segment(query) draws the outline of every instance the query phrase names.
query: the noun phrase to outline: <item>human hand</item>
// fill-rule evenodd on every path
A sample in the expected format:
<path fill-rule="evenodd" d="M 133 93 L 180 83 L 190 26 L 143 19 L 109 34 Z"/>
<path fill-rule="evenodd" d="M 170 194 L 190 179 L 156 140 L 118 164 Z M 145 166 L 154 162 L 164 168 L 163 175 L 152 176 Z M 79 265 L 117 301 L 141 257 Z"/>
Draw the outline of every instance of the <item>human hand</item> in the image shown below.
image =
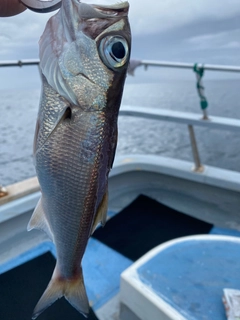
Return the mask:
<path fill-rule="evenodd" d="M 16 15 L 24 11 L 27 8 L 19 1 L 21 0 L 0 0 L 0 17 L 7 17 Z"/>

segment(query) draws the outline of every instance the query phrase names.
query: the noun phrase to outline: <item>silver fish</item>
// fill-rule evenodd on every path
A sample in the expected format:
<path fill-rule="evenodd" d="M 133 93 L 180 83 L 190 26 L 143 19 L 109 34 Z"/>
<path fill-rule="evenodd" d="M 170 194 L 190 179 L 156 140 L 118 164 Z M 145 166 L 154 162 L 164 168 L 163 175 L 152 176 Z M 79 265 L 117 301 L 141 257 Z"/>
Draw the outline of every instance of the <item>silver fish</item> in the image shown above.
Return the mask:
<path fill-rule="evenodd" d="M 40 68 L 42 72 L 43 87 L 34 141 L 34 155 L 36 170 L 41 188 L 42 196 L 32 216 L 28 226 L 28 231 L 34 228 L 44 230 L 56 246 L 57 259 L 56 266 L 48 286 L 39 301 L 34 310 L 32 319 L 34 319 L 59 298 L 63 296 L 82 314 L 87 315 L 89 310 L 89 305 L 84 284 L 81 263 L 89 238 L 94 231 L 98 223 L 105 224 L 106 218 L 108 195 L 108 175 L 114 159 L 117 140 L 117 119 L 130 55 L 131 37 L 128 15 L 129 3 L 125 2 L 110 6 L 90 5 L 74 0 L 64 0 L 58 13 L 49 20 L 40 41 Z"/>

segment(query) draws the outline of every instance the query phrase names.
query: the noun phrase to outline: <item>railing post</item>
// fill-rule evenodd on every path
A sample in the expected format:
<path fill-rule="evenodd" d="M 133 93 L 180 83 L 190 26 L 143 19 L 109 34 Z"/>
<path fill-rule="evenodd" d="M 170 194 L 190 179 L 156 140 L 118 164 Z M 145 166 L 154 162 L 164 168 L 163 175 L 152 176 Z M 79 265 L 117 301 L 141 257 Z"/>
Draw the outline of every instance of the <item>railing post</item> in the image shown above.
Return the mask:
<path fill-rule="evenodd" d="M 188 125 L 188 127 L 190 138 L 192 150 L 194 160 L 195 168 L 194 166 L 193 171 L 198 172 L 203 172 L 204 168 L 201 164 L 200 158 L 198 150 L 195 136 L 194 129 L 192 125 Z"/>

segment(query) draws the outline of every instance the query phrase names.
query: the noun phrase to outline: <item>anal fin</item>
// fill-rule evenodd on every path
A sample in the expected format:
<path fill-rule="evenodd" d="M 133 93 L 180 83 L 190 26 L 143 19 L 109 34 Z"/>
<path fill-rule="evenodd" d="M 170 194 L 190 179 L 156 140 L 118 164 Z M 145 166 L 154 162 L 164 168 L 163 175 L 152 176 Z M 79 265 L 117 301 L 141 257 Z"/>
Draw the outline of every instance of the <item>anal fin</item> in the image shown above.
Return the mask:
<path fill-rule="evenodd" d="M 106 191 L 105 195 L 104 195 L 102 200 L 98 207 L 96 214 L 94 218 L 94 220 L 91 231 L 91 234 L 93 234 L 96 229 L 98 224 L 101 223 L 102 226 L 104 226 L 106 222 L 107 218 L 108 199 L 108 191 Z"/>
<path fill-rule="evenodd" d="M 32 215 L 27 227 L 27 231 L 29 231 L 33 229 L 39 229 L 45 231 L 45 232 L 52 241 L 53 241 L 53 235 L 48 222 L 45 214 L 43 209 L 42 202 L 42 198 L 41 198 L 38 203 Z"/>

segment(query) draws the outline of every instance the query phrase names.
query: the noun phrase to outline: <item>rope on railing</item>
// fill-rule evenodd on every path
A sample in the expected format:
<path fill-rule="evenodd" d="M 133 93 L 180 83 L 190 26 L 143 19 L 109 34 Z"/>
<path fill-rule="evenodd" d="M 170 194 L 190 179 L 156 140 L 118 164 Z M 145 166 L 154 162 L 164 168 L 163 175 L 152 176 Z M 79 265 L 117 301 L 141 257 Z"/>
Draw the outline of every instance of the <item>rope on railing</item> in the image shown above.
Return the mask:
<path fill-rule="evenodd" d="M 204 87 L 202 82 L 202 78 L 204 74 L 204 66 L 199 67 L 197 63 L 196 63 L 193 68 L 193 70 L 196 74 L 197 80 L 197 85 L 196 85 L 199 97 L 200 97 L 200 105 L 203 112 L 203 118 L 204 120 L 208 120 L 209 119 L 207 114 L 207 110 L 208 104 L 206 97 L 204 93 Z"/>

